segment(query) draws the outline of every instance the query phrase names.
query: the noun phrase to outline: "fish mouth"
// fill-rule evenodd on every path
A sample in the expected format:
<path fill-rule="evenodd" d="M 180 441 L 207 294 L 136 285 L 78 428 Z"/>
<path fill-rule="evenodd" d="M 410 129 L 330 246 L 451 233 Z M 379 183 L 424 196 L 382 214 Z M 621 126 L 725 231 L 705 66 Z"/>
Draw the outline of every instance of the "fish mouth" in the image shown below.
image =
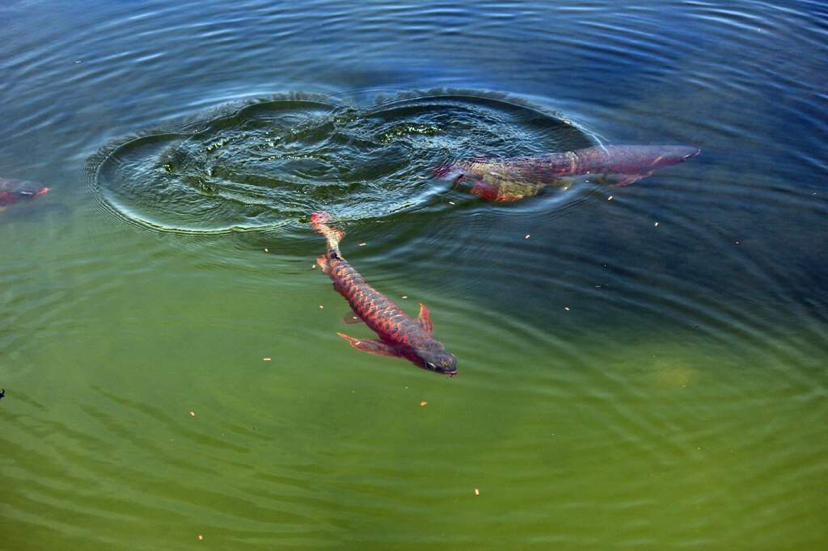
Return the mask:
<path fill-rule="evenodd" d="M 695 148 L 695 149 L 683 155 L 682 154 L 681 161 L 683 162 L 688 160 L 697 156 L 701 153 L 701 149 L 699 148 Z"/>
<path fill-rule="evenodd" d="M 456 367 L 444 367 L 430 362 L 426 362 L 423 366 L 426 370 L 431 371 L 437 373 L 448 375 L 452 377 L 458 373 Z"/>

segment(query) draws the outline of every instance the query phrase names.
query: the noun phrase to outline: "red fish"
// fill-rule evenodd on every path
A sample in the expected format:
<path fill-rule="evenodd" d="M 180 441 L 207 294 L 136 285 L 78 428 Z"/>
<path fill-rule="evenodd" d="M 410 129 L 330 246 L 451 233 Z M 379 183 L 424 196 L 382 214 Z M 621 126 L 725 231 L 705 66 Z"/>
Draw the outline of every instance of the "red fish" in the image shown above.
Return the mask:
<path fill-rule="evenodd" d="M 510 202 L 536 195 L 546 186 L 568 187 L 578 178 L 591 178 L 599 182 L 610 182 L 618 186 L 627 185 L 652 174 L 655 169 L 680 163 L 696 156 L 701 152 L 698 148 L 683 146 L 654 146 L 620 145 L 616 146 L 602 146 L 538 156 L 498 160 L 486 160 L 459 162 L 439 168 L 436 172 L 437 176 L 451 178 L 455 185 L 468 179 L 472 184 L 469 192 L 489 201 Z"/>
<path fill-rule="evenodd" d="M 311 216 L 310 226 L 327 238 L 327 252 L 316 261 L 333 282 L 334 287 L 349 303 L 355 316 L 366 323 L 378 335 L 380 339 L 356 339 L 340 333 L 338 335 L 349 342 L 352 347 L 373 354 L 404 358 L 427 370 L 450 375 L 456 374 L 457 358 L 447 351 L 442 343 L 434 338 L 428 309 L 421 302 L 418 319 L 414 319 L 401 310 L 395 303 L 367 283 L 364 279 L 342 256 L 339 250 L 339 242 L 344 236 L 344 232 L 328 227 L 331 217 L 328 213 L 318 212 Z"/>
<path fill-rule="evenodd" d="M 49 188 L 33 182 L 19 180 L 5 179 L 0 179 L 0 211 L 8 206 L 18 202 L 30 201 L 49 192 Z"/>

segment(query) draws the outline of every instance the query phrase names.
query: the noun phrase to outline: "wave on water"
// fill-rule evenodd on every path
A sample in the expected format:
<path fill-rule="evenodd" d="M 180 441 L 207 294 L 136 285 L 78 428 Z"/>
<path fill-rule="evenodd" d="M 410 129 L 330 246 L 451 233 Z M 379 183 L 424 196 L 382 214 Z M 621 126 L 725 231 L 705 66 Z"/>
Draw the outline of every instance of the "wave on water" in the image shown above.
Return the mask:
<path fill-rule="evenodd" d="M 595 138 L 563 115 L 519 98 L 490 92 L 440 89 L 376 97 L 371 105 L 358 105 L 327 96 L 298 93 L 276 95 L 216 108 L 178 123 L 145 131 L 107 145 L 88 160 L 89 183 L 103 206 L 131 222 L 160 231 L 197 234 L 268 230 L 285 234 L 304 226 L 308 215 L 315 210 L 330 210 L 341 222 L 376 219 L 397 213 L 434 208 L 434 199 L 448 187 L 433 175 L 436 168 L 453 160 L 475 156 L 514 156 L 575 149 L 595 144 Z"/>

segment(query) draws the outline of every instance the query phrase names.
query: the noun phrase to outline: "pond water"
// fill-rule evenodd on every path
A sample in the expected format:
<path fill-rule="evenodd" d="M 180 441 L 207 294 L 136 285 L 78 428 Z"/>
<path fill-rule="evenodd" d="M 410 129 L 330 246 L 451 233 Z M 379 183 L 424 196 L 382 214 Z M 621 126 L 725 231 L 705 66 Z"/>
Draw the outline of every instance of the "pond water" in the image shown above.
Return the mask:
<path fill-rule="evenodd" d="M 8 0 L 0 9 L 5 44 L 0 57 L 0 178 L 40 182 L 49 193 L 0 211 L 0 473 L 0 548 L 5 549 L 622 549 L 828 549 L 828 157 L 828 7 L 815 1 L 451 2 L 116 2 Z M 460 159 L 536 155 L 598 144 L 682 144 L 702 148 L 700 156 L 622 188 L 586 181 L 508 205 L 486 202 L 434 176 L 439 166 Z M 325 243 L 306 226 L 313 210 L 329 210 L 346 233 L 341 252 L 368 281 L 414 316 L 421 301 L 429 307 L 437 338 L 458 358 L 458 376 L 451 378 L 352 349 L 336 333 L 369 338 L 369 328 L 341 323 L 348 306 L 314 264 Z"/>

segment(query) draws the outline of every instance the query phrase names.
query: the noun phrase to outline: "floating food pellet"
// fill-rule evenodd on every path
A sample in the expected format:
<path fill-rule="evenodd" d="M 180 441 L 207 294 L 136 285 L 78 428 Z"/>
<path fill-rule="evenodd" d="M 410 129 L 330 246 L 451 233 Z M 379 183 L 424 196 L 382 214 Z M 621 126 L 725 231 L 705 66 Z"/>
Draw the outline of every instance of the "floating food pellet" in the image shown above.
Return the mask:
<path fill-rule="evenodd" d="M 427 401 L 421 401 L 420 404 L 421 407 L 423 407 L 427 405 Z"/>
<path fill-rule="evenodd" d="M 609 201 L 613 200 L 613 196 L 609 196 L 608 198 L 608 202 Z"/>
<path fill-rule="evenodd" d="M 191 417 L 195 417 L 195 415 L 194 411 L 190 411 L 189 413 Z"/>
<path fill-rule="evenodd" d="M 530 238 L 530 234 L 527 234 L 525 237 L 525 239 L 529 239 Z"/>
<path fill-rule="evenodd" d="M 368 243 L 362 242 L 361 244 L 360 242 L 358 246 L 362 247 L 366 245 Z"/>
<path fill-rule="evenodd" d="M 478 496 L 480 495 L 479 489 L 477 488 L 475 488 L 474 491 L 475 495 Z"/>
<path fill-rule="evenodd" d="M 315 264 L 313 264 L 311 268 L 312 269 L 316 269 L 317 265 Z"/>
<path fill-rule="evenodd" d="M 407 295 L 404 295 L 400 298 L 405 299 L 409 298 L 408 297 Z"/>
<path fill-rule="evenodd" d="M 324 306 L 323 305 L 319 305 L 319 309 L 324 309 Z"/>
<path fill-rule="evenodd" d="M 203 535 L 199 534 L 197 537 L 197 538 L 199 541 L 203 541 L 204 538 Z"/>
<path fill-rule="evenodd" d="M 655 222 L 654 225 L 656 227 L 660 226 L 659 225 L 659 222 Z"/>
<path fill-rule="evenodd" d="M 571 309 L 567 306 L 566 306 L 563 308 L 567 311 L 568 311 Z"/>
<path fill-rule="evenodd" d="M 264 357 L 263 360 L 265 362 L 269 362 L 273 360 L 269 357 Z"/>
<path fill-rule="evenodd" d="M 268 248 L 264 248 L 264 252 L 267 253 L 269 252 L 269 249 Z"/>

